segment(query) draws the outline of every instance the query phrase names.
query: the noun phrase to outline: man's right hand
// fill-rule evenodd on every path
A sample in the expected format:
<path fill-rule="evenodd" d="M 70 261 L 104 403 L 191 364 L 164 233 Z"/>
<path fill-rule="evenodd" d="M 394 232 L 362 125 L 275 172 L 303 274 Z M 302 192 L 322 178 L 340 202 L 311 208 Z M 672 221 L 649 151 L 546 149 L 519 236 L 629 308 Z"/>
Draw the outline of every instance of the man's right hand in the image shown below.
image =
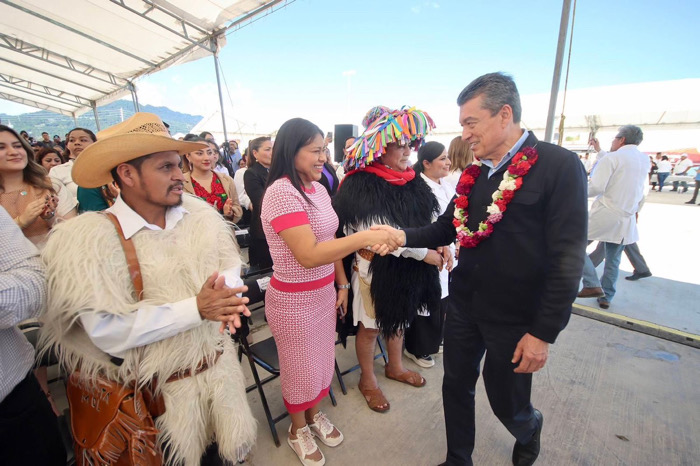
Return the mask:
<path fill-rule="evenodd" d="M 246 297 L 238 297 L 237 294 L 245 292 L 248 288 L 245 286 L 235 288 L 231 288 L 225 285 L 225 277 L 214 272 L 205 282 L 196 298 L 197 306 L 199 312 L 202 319 L 221 322 L 227 324 L 232 333 L 235 333 L 235 328 L 241 327 L 240 315 L 250 316 L 250 312 L 246 305 L 250 300 Z"/>

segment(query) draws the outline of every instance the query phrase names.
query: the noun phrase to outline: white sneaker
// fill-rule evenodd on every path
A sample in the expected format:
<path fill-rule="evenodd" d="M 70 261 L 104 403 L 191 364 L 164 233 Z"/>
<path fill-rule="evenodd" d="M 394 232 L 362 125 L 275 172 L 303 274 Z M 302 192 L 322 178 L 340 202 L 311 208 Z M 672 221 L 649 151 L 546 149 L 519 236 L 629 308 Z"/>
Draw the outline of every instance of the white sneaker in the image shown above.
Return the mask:
<path fill-rule="evenodd" d="M 343 434 L 331 423 L 323 412 L 319 411 L 313 418 L 313 422 L 308 424 L 308 426 L 314 436 L 318 437 L 321 442 L 330 447 L 334 447 L 340 444 L 344 438 Z M 329 437 L 335 430 L 339 435 L 336 437 Z"/>
<path fill-rule="evenodd" d="M 429 368 L 434 366 L 435 362 L 433 358 L 429 355 L 421 356 L 416 356 L 404 349 L 404 353 L 408 358 L 412 360 L 418 365 L 425 368 Z"/>
<path fill-rule="evenodd" d="M 291 439 L 288 435 L 287 441 L 289 445 L 294 451 L 303 465 L 308 466 L 323 466 L 325 463 L 325 458 L 318 448 L 311 431 L 308 425 L 296 430 L 297 439 Z M 309 457 L 318 451 L 322 454 L 319 460 L 315 460 Z M 290 435 L 292 427 L 290 423 L 289 431 Z"/>

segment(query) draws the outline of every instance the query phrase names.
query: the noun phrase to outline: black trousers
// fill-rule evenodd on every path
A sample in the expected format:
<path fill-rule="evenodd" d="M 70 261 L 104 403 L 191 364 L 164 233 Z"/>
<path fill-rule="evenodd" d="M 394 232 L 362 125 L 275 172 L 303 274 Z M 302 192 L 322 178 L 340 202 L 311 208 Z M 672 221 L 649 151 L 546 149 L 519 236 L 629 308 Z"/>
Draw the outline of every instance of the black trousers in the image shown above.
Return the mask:
<path fill-rule="evenodd" d="M 447 465 L 472 465 L 471 456 L 474 448 L 475 430 L 475 386 L 479 376 L 481 360 L 485 356 L 483 375 L 487 394 L 493 412 L 514 437 L 521 443 L 527 443 L 535 433 L 537 423 L 530 400 L 532 374 L 517 374 L 512 371 L 518 365 L 511 363 L 515 347 L 527 330 L 524 326 L 503 325 L 473 321 L 467 309 L 458 309 L 452 304 L 448 312 L 445 325 L 443 399 L 448 449 Z"/>
<path fill-rule="evenodd" d="M 6 466 L 46 465 L 47 466 L 58 465 L 62 466 L 66 464 L 66 451 L 63 444 L 56 417 L 45 395 L 41 389 L 32 371 L 13 390 L 0 404 L 0 463 Z"/>
<path fill-rule="evenodd" d="M 441 300 L 439 312 L 433 312 L 427 316 L 416 316 L 410 327 L 405 331 L 405 346 L 407 351 L 416 356 L 422 356 L 434 354 L 439 351 L 439 346 L 442 340 L 444 318 L 448 304 L 449 296 Z"/>

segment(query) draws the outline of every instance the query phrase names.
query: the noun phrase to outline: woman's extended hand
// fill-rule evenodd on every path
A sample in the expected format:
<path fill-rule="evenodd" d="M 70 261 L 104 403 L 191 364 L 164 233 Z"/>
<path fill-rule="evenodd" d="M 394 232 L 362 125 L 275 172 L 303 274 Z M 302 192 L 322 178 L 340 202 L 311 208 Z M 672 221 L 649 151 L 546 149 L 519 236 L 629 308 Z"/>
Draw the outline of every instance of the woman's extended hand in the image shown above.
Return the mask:
<path fill-rule="evenodd" d="M 363 232 L 368 238 L 372 251 L 383 256 L 403 246 L 405 239 L 402 231 L 386 225 L 376 225 L 371 227 L 371 229 Z"/>

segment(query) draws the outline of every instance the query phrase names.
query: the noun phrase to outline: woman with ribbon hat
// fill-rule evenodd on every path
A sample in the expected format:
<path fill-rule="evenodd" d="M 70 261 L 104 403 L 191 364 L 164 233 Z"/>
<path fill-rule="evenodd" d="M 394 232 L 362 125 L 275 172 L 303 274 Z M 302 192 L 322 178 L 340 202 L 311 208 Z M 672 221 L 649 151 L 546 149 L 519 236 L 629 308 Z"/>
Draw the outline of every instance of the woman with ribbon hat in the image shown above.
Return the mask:
<path fill-rule="evenodd" d="M 435 125 L 428 114 L 415 108 L 404 107 L 398 111 L 379 106 L 369 111 L 363 122 L 366 129 L 351 147 L 345 161 L 346 175 L 333 202 L 345 235 L 364 230 L 376 224 L 388 224 L 398 227 L 427 226 L 440 207 L 429 187 L 415 173 L 409 164 L 410 149 L 417 150 L 424 142 L 424 137 Z M 438 312 L 441 294 L 438 273 L 443 264 L 443 256 L 436 251 L 423 248 L 400 248 L 391 254 L 381 257 L 363 249 L 356 251 L 351 280 L 354 298 L 352 307 L 354 323 L 359 326 L 356 338 L 356 350 L 361 369 L 359 388 L 371 409 L 378 412 L 386 412 L 390 406 L 379 386 L 373 370 L 375 340 L 380 330 L 387 341 L 389 361 L 385 369 L 386 377 L 420 388 L 427 382 L 419 373 L 405 369 L 402 364 L 403 332 L 411 323 L 419 310 L 426 308 L 432 312 Z"/>

